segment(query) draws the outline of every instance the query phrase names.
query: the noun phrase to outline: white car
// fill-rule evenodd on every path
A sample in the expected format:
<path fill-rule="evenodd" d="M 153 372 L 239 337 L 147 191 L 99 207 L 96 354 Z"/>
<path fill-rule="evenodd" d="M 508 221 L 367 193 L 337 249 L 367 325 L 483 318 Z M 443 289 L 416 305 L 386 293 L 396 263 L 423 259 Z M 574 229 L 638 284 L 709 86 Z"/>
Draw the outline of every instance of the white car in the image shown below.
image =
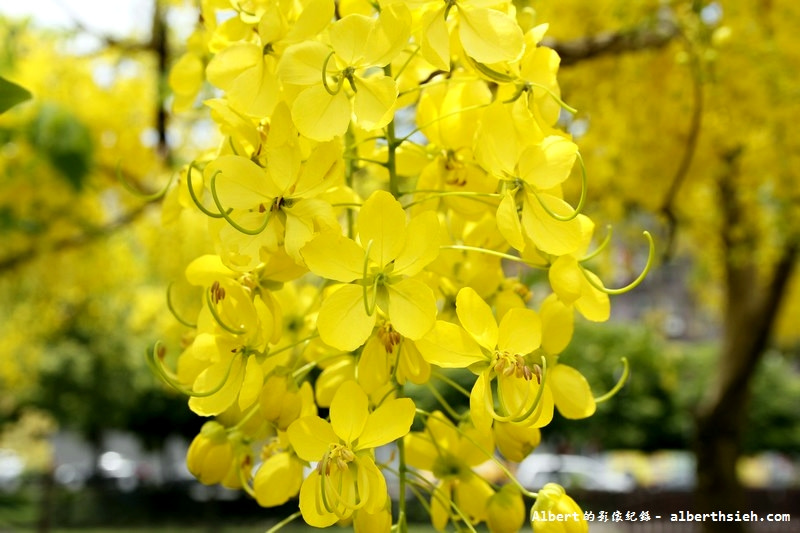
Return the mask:
<path fill-rule="evenodd" d="M 519 482 L 529 490 L 539 490 L 546 484 L 552 482 L 561 485 L 567 489 L 579 489 L 620 493 L 633 491 L 636 485 L 634 478 L 630 474 L 618 472 L 610 469 L 602 462 L 589 457 L 573 455 L 539 454 L 535 453 L 530 455 L 519 464 L 516 475 Z"/>
<path fill-rule="evenodd" d="M 5 449 L 0 449 L 0 491 L 7 492 L 14 492 L 19 489 L 21 482 L 21 477 L 24 471 L 25 467 L 23 459 L 13 450 Z"/>

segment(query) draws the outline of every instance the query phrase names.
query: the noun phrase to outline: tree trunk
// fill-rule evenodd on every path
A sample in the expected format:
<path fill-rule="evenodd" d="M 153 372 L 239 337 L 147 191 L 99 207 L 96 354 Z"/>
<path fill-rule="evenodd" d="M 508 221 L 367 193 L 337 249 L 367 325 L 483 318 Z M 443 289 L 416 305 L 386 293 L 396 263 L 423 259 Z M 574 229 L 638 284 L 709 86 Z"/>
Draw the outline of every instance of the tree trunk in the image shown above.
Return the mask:
<path fill-rule="evenodd" d="M 725 291 L 726 307 L 723 320 L 723 336 L 716 377 L 697 413 L 695 449 L 697 464 L 696 512 L 703 513 L 721 512 L 728 513 L 747 510 L 744 491 L 737 477 L 736 465 L 740 452 L 752 380 L 756 368 L 763 355 L 797 257 L 798 247 L 795 241 L 787 241 L 775 266 L 767 275 L 758 276 L 755 256 L 746 249 L 753 250 L 749 236 L 735 233 L 744 221 L 738 205 L 733 180 L 737 152 L 730 155 L 731 174 L 720 181 L 720 193 L 725 219 L 723 238 L 725 249 Z M 746 531 L 744 522 L 717 522 L 705 521 L 702 528 L 705 533 L 738 533 Z"/>

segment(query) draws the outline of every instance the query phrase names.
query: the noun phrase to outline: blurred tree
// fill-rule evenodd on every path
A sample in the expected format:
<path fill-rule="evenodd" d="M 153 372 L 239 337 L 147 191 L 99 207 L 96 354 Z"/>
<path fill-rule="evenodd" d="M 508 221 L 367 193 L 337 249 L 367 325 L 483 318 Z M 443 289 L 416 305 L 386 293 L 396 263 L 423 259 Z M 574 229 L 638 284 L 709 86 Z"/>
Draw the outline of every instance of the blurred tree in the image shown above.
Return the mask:
<path fill-rule="evenodd" d="M 797 92 L 800 48 L 796 44 L 800 7 L 792 2 L 683 1 L 677 2 L 608 0 L 590 3 L 575 1 L 532 3 L 545 19 L 555 21 L 550 33 L 557 39 L 567 41 L 586 35 L 640 36 L 604 55 L 584 46 L 570 59 L 576 66 L 562 70 L 562 92 L 569 103 L 592 112 L 576 114 L 570 121 L 592 175 L 594 205 L 603 205 L 612 219 L 651 213 L 663 222 L 662 249 L 669 256 L 689 254 L 698 269 L 696 292 L 716 313 L 723 330 L 714 375 L 696 412 L 696 451 L 698 459 L 698 511 L 742 508 L 743 495 L 734 467 L 741 450 L 753 376 L 770 342 L 797 343 L 798 282 L 791 283 L 800 244 L 797 160 L 800 155 L 799 139 L 791 133 L 800 102 Z M 663 27 L 665 19 L 680 30 L 672 39 L 642 39 Z M 741 524 L 725 524 L 725 531 L 740 531 Z M 716 531 L 721 525 L 706 522 L 706 531 Z"/>
<path fill-rule="evenodd" d="M 147 368 L 143 354 L 156 329 L 179 344 L 180 329 L 164 307 L 164 286 L 183 275 L 178 269 L 195 255 L 204 236 L 193 242 L 189 232 L 181 230 L 182 240 L 160 226 L 157 197 L 131 194 L 120 183 L 120 174 L 128 187 L 147 192 L 163 187 L 171 171 L 171 155 L 192 141 L 178 123 L 170 147 L 167 143 L 167 124 L 161 87 L 168 57 L 164 7 L 155 2 L 152 38 L 138 44 L 97 35 L 89 37 L 80 25 L 72 33 L 37 29 L 28 22 L 0 19 L 0 42 L 5 43 L 0 59 L 0 104 L 17 103 L 23 95 L 6 88 L 6 77 L 31 91 L 36 97 L 1 114 L 0 125 L 0 299 L 0 424 L 16 420 L 29 404 L 38 406 L 56 418 L 62 427 L 74 428 L 97 445 L 105 427 L 140 430 L 146 445 L 155 447 L 170 433 L 196 429 L 183 400 L 165 393 Z M 175 231 L 192 222 L 178 219 Z"/>

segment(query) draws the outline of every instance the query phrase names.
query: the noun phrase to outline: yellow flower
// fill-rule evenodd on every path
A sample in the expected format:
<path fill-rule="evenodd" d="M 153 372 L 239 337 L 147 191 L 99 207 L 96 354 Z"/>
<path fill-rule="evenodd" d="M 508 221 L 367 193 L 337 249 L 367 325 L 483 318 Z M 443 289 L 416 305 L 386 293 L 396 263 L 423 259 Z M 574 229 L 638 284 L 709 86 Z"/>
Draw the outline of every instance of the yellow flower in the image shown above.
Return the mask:
<path fill-rule="evenodd" d="M 305 86 L 292 103 L 292 117 L 301 134 L 315 140 L 323 141 L 344 135 L 353 116 L 361 129 L 370 130 L 384 128 L 393 118 L 398 92 L 396 82 L 379 68 L 385 66 L 406 46 L 411 24 L 411 17 L 404 5 L 385 5 L 377 18 L 354 13 L 346 15 L 329 26 L 330 48 L 322 43 L 307 41 L 288 48 L 279 67 L 279 74 L 284 84 Z M 347 90 L 352 90 L 352 97 L 348 96 Z"/>
<path fill-rule="evenodd" d="M 480 373 L 472 389 L 470 399 L 470 411 L 473 422 L 480 430 L 489 431 L 493 419 L 540 427 L 550 422 L 553 409 L 552 396 L 547 388 L 541 391 L 536 373 L 540 362 L 529 357 L 540 345 L 542 333 L 541 319 L 537 313 L 527 308 L 513 308 L 507 311 L 498 325 L 490 307 L 471 287 L 465 287 L 459 291 L 456 301 L 456 310 L 461 326 L 438 320 L 431 332 L 417 342 L 420 352 L 430 363 L 449 368 L 469 368 Z M 499 410 L 495 410 L 492 383 L 495 378 Z"/>
<path fill-rule="evenodd" d="M 300 251 L 307 266 L 314 273 L 322 277 L 348 284 L 339 286 L 324 300 L 319 311 L 317 325 L 321 338 L 326 344 L 345 351 L 351 351 L 362 345 L 372 332 L 377 320 L 377 309 L 383 312 L 402 336 L 415 340 L 423 336 L 434 324 L 436 313 L 436 303 L 432 290 L 420 281 L 407 277 L 415 275 L 436 258 L 439 251 L 439 224 L 437 216 L 430 212 L 422 213 L 406 222 L 406 215 L 399 202 L 387 192 L 379 190 L 373 193 L 364 203 L 359 214 L 358 229 L 360 243 L 331 232 L 320 233 Z"/>
<path fill-rule="evenodd" d="M 425 432 L 412 432 L 405 437 L 406 458 L 409 465 L 415 468 L 432 472 L 439 481 L 432 496 L 431 507 L 431 517 L 434 527 L 439 531 L 443 530 L 451 519 L 458 521 L 463 514 L 474 525 L 487 519 L 487 503 L 494 492 L 488 483 L 471 469 L 485 462 L 491 457 L 494 446 L 491 434 L 478 431 L 473 426 L 459 430 L 440 412 L 436 411 L 428 417 Z M 453 504 L 461 514 L 452 509 Z"/>
<path fill-rule="evenodd" d="M 570 419 L 581 419 L 591 416 L 596 411 L 596 404 L 589 384 L 585 377 L 576 369 L 560 362 L 558 354 L 566 348 L 572 338 L 574 318 L 572 308 L 564 304 L 556 294 L 550 294 L 542 304 L 541 311 L 543 334 L 541 350 L 547 358 L 549 364 L 545 382 L 545 386 L 551 391 L 555 405 L 563 417 Z"/>
<path fill-rule="evenodd" d="M 303 463 L 289 448 L 288 438 L 284 432 L 279 432 L 277 436 L 269 440 L 262 449 L 262 462 L 255 474 L 253 481 L 253 488 L 257 502 L 263 507 L 270 507 L 281 505 L 298 494 L 303 480 Z"/>
<path fill-rule="evenodd" d="M 610 303 L 608 294 L 599 290 L 589 282 L 589 277 L 597 286 L 603 286 L 602 281 L 593 273 L 585 269 L 580 263 L 578 258 L 585 253 L 588 248 L 594 228 L 594 224 L 587 216 L 579 215 L 575 220 L 581 225 L 581 240 L 577 249 L 570 253 L 557 258 L 552 263 L 548 272 L 548 277 L 553 290 L 564 304 L 572 305 L 587 319 L 596 322 L 603 322 L 609 319 L 610 313 Z"/>
<path fill-rule="evenodd" d="M 300 510 L 306 523 L 315 527 L 328 527 L 362 509 L 371 515 L 383 511 L 388 496 L 384 477 L 375 464 L 372 449 L 389 443 L 407 434 L 413 421 L 415 410 L 414 402 L 408 398 L 387 400 L 370 414 L 368 407 L 368 397 L 357 383 L 349 380 L 340 387 L 333 399 L 330 410 L 330 423 L 314 415 L 300 418 L 289 426 L 287 434 L 295 453 L 303 460 L 317 463 L 317 467 L 303 483 L 300 492 Z"/>
<path fill-rule="evenodd" d="M 236 489 L 241 487 L 240 470 L 244 471 L 251 464 L 249 452 L 238 442 L 240 435 L 235 432 L 231 435 L 223 425 L 215 421 L 209 421 L 204 424 L 200 432 L 193 440 L 187 452 L 187 466 L 190 472 L 203 484 L 210 485 L 220 483 L 226 487 Z"/>
<path fill-rule="evenodd" d="M 538 496 L 531 511 L 531 524 L 534 533 L 588 533 L 589 528 L 582 511 L 575 501 L 567 495 L 563 487 L 554 483 L 548 483 L 538 492 Z"/>
<path fill-rule="evenodd" d="M 390 322 L 384 321 L 367 341 L 359 357 L 357 368 L 358 382 L 367 393 L 371 394 L 389 383 L 393 374 L 397 382 L 402 385 L 408 380 L 416 384 L 422 384 L 428 381 L 431 369 L 429 363 L 423 359 L 412 340 L 404 338 L 395 330 Z"/>
<path fill-rule="evenodd" d="M 504 486 L 489 499 L 487 510 L 487 523 L 492 533 L 515 533 L 519 531 L 525 520 L 525 505 L 520 490 L 514 485 L 510 483 Z"/>
<path fill-rule="evenodd" d="M 298 263 L 303 263 L 299 251 L 312 237 L 316 231 L 338 227 L 332 207 L 317 196 L 334 186 L 341 177 L 341 144 L 333 141 L 316 145 L 304 161 L 286 104 L 279 104 L 273 115 L 269 134 L 264 149 L 267 155 L 267 168 L 261 167 L 248 158 L 235 155 L 221 156 L 208 165 L 204 171 L 214 193 L 220 212 L 233 209 L 227 216 L 227 221 L 216 222 L 221 246 L 225 251 L 235 250 L 241 258 L 239 262 L 253 269 L 261 263 L 261 248 L 274 253 L 281 247 Z M 235 224 L 246 230 L 241 231 Z"/>

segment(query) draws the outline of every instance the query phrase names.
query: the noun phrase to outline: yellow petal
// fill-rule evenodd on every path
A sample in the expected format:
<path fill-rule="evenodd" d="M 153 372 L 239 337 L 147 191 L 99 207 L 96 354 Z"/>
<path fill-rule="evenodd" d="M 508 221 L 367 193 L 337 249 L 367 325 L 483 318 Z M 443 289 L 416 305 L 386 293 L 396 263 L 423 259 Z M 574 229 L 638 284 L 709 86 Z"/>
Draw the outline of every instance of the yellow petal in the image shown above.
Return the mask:
<path fill-rule="evenodd" d="M 496 221 L 498 229 L 509 244 L 514 248 L 520 251 L 524 249 L 525 245 L 524 239 L 522 233 L 522 228 L 519 217 L 515 200 L 511 193 L 507 191 L 498 207 L 496 215 Z"/>
<path fill-rule="evenodd" d="M 475 427 L 480 431 L 485 432 L 490 431 L 493 418 L 486 404 L 486 399 L 487 391 L 491 386 L 488 373 L 483 372 L 476 380 L 470 393 L 470 416 Z"/>
<path fill-rule="evenodd" d="M 370 414 L 356 445 L 358 450 L 373 448 L 387 444 L 400 438 L 409 433 L 415 414 L 415 403 L 409 398 L 401 398 L 386 401 Z"/>
<path fill-rule="evenodd" d="M 561 353 L 568 345 L 572 338 L 574 327 L 574 314 L 572 308 L 562 303 L 556 294 L 550 294 L 543 303 L 540 310 L 543 330 L 542 347 L 547 353 L 553 355 Z"/>
<path fill-rule="evenodd" d="M 456 299 L 456 309 L 459 320 L 466 331 L 482 346 L 488 350 L 493 351 L 497 347 L 498 327 L 491 309 L 472 287 L 464 287 L 458 293 Z"/>
<path fill-rule="evenodd" d="M 552 264 L 548 272 L 548 277 L 553 290 L 561 301 L 568 305 L 571 304 L 581 296 L 582 290 L 585 280 L 579 264 L 576 258 L 572 256 L 560 256 Z"/>
<path fill-rule="evenodd" d="M 377 315 L 368 315 L 364 306 L 363 292 L 362 287 L 355 285 L 344 285 L 328 296 L 323 303 L 318 314 L 317 325 L 322 341 L 335 348 L 346 351 L 351 351 L 362 345 L 370 335 L 375 324 Z"/>
<path fill-rule="evenodd" d="M 325 509 L 322 499 L 322 486 L 320 473 L 315 469 L 303 483 L 300 491 L 299 506 L 303 519 L 308 525 L 319 528 L 323 528 L 328 527 L 336 523 L 340 519 L 337 515 Z"/>
<path fill-rule="evenodd" d="M 264 170 L 249 159 L 241 156 L 230 155 L 219 157 L 207 166 L 204 173 L 210 181 L 215 174 L 215 186 L 220 202 L 224 208 L 243 209 L 250 209 L 263 204 L 269 206 L 275 197 L 280 196 L 281 191 L 274 186 Z"/>
<path fill-rule="evenodd" d="M 608 320 L 610 316 L 610 301 L 608 295 L 592 286 L 586 279 L 582 280 L 584 284 L 581 296 L 575 303 L 576 308 L 587 320 L 598 322 L 603 322 Z M 597 284 L 602 286 L 602 282 L 593 272 L 585 271 L 586 275 L 590 277 Z"/>
<path fill-rule="evenodd" d="M 386 76 L 375 76 L 367 78 L 355 76 L 355 83 L 356 91 L 353 102 L 353 112 L 359 126 L 366 130 L 371 130 L 383 128 L 394 118 L 395 104 L 397 100 L 398 92 L 397 86 L 393 78 Z"/>
<path fill-rule="evenodd" d="M 450 37 L 444 15 L 445 8 L 442 8 L 437 10 L 428 12 L 423 15 L 421 22 L 422 39 L 421 42 L 421 49 L 423 57 L 436 68 L 441 70 L 450 71 Z"/>
<path fill-rule="evenodd" d="M 569 216 L 574 212 L 573 208 L 564 201 L 554 196 L 543 193 L 538 193 L 538 200 L 533 194 L 526 194 L 526 199 L 523 206 L 522 223 L 526 234 L 541 251 L 555 255 L 565 255 L 575 252 L 581 244 L 582 231 L 580 222 L 576 219 L 565 221 L 556 220 L 546 212 L 539 202 L 543 202 L 550 211 L 560 216 Z"/>
<path fill-rule="evenodd" d="M 189 406 L 192 411 L 201 416 L 216 416 L 230 407 L 235 401 L 240 390 L 244 371 L 243 357 L 237 355 L 230 359 L 219 361 L 199 374 L 193 385 L 193 390 L 200 393 L 213 390 L 224 381 L 224 385 L 216 392 L 208 396 L 198 397 L 190 397 Z"/>
<path fill-rule="evenodd" d="M 475 363 L 485 361 L 486 358 L 475 340 L 462 328 L 452 323 L 441 321 L 436 321 L 433 328 L 422 338 L 416 341 L 416 345 L 424 359 L 430 363 L 445 368 L 465 368 Z"/>
<path fill-rule="evenodd" d="M 438 256 L 440 249 L 440 226 L 438 216 L 433 212 L 428 211 L 415 216 L 410 220 L 406 229 L 406 235 L 405 244 L 395 260 L 393 273 L 412 276 L 420 272 Z"/>
<path fill-rule="evenodd" d="M 359 238 L 365 250 L 369 245 L 370 257 L 382 270 L 390 261 L 395 259 L 405 243 L 406 235 L 406 216 L 399 202 L 389 193 L 385 191 L 379 190 L 371 194 L 364 203 L 359 212 L 358 222 Z"/>
<path fill-rule="evenodd" d="M 381 341 L 376 335 L 372 335 L 366 343 L 362 351 L 358 360 L 358 382 L 367 394 L 371 394 L 390 381 L 391 373 L 389 358 L 385 349 Z"/>
<path fill-rule="evenodd" d="M 424 335 L 433 327 L 436 319 L 437 310 L 435 297 L 432 290 L 425 284 L 414 279 L 404 279 L 386 286 L 389 296 L 388 315 L 395 329 L 405 337 L 414 340 L 420 339 Z"/>
<path fill-rule="evenodd" d="M 430 438 L 423 433 L 414 432 L 407 434 L 404 440 L 406 458 L 408 465 L 418 469 L 432 471 L 435 463 L 439 456 L 439 452 L 437 447 Z"/>
<path fill-rule="evenodd" d="M 501 321 L 499 328 L 497 349 L 513 354 L 525 355 L 532 352 L 540 346 L 542 335 L 542 325 L 540 317 L 535 311 L 525 308 L 513 308 L 508 311 Z"/>
<path fill-rule="evenodd" d="M 359 468 L 363 470 L 364 476 L 359 475 L 358 484 L 359 494 L 366 499 L 363 510 L 370 513 L 375 513 L 384 509 L 388 496 L 386 481 L 383 475 L 369 455 L 364 455 L 358 458 Z"/>
<path fill-rule="evenodd" d="M 317 41 L 305 41 L 291 46 L 286 49 L 278 66 L 278 75 L 283 83 L 302 86 L 320 84 L 322 80 L 322 67 L 331 50 L 328 46 Z"/>
<path fill-rule="evenodd" d="M 211 285 L 222 278 L 234 278 L 235 272 L 223 264 L 221 258 L 216 255 L 203 255 L 193 260 L 186 268 L 185 274 L 188 282 L 193 285 L 207 287 Z"/>
<path fill-rule="evenodd" d="M 295 42 L 303 41 L 314 37 L 321 33 L 334 17 L 335 5 L 334 0 L 311 0 L 303 5 L 304 7 L 286 37 L 286 39 Z"/>
<path fill-rule="evenodd" d="M 295 452 L 301 459 L 313 462 L 320 461 L 330 448 L 330 444 L 340 442 L 330 423 L 316 416 L 309 416 L 301 418 L 290 424 L 287 430 L 287 435 L 292 446 Z"/>
<path fill-rule="evenodd" d="M 431 520 L 434 527 L 437 531 L 443 531 L 447 525 L 452 511 L 451 509 L 452 481 L 441 481 L 432 494 L 431 499 Z"/>
<path fill-rule="evenodd" d="M 524 37 L 521 29 L 512 17 L 495 9 L 477 8 L 475 9 L 459 9 L 459 36 L 465 52 L 471 57 L 477 61 L 488 64 L 515 60 L 523 53 Z"/>
<path fill-rule="evenodd" d="M 344 135 L 350 122 L 351 114 L 351 105 L 344 91 L 340 91 L 335 95 L 331 95 L 321 83 L 306 89 L 298 95 L 292 106 L 292 117 L 299 132 L 308 138 L 319 141 L 328 141 L 334 137 Z"/>
<path fill-rule="evenodd" d="M 328 231 L 319 234 L 310 241 L 301 249 L 300 253 L 309 269 L 318 276 L 332 280 L 346 283 L 362 277 L 364 268 L 364 251 L 353 241 L 334 231 Z"/>
<path fill-rule="evenodd" d="M 548 136 L 540 144 L 529 147 L 521 154 L 519 162 L 520 177 L 527 182 L 531 184 L 540 190 L 546 190 L 557 186 L 567 179 L 576 160 L 578 148 L 576 144 L 561 136 Z"/>
<path fill-rule="evenodd" d="M 258 504 L 264 507 L 270 507 L 281 505 L 298 494 L 303 480 L 303 465 L 288 453 L 284 452 L 272 456 L 260 466 L 253 480 L 254 490 Z"/>
<path fill-rule="evenodd" d="M 184 53 L 172 67 L 169 74 L 169 85 L 176 94 L 181 95 L 191 95 L 193 101 L 195 95 L 202 85 L 203 79 L 203 65 L 202 61 L 197 55 L 190 53 Z"/>
<path fill-rule="evenodd" d="M 572 419 L 581 419 L 591 416 L 596 411 L 596 404 L 589 385 L 584 376 L 577 370 L 569 366 L 559 363 L 549 371 L 548 383 L 552 391 L 556 407 L 565 418 Z"/>
<path fill-rule="evenodd" d="M 262 60 L 262 53 L 260 48 L 254 44 L 250 43 L 237 43 L 222 50 L 211 59 L 206 69 L 206 74 L 208 81 L 220 89 L 227 90 L 238 76 L 244 71 L 258 65 Z"/>
<path fill-rule="evenodd" d="M 486 480 L 475 474 L 469 473 L 467 480 L 463 480 L 455 486 L 454 497 L 455 503 L 473 523 L 477 523 L 486 519 L 486 510 L 487 504 L 494 492 Z"/>
<path fill-rule="evenodd" d="M 376 23 L 375 19 L 359 14 L 349 14 L 332 24 L 329 30 L 329 38 L 338 60 L 347 65 L 360 66 L 366 50 L 366 38 L 372 30 Z"/>
<path fill-rule="evenodd" d="M 238 400 L 238 408 L 243 412 L 256 402 L 261 391 L 264 381 L 264 374 L 255 356 L 247 357 L 247 361 Z"/>
<path fill-rule="evenodd" d="M 331 424 L 336 435 L 349 446 L 360 436 L 368 417 L 368 398 L 362 388 L 354 381 L 348 381 L 342 384 L 333 398 L 330 408 Z"/>

